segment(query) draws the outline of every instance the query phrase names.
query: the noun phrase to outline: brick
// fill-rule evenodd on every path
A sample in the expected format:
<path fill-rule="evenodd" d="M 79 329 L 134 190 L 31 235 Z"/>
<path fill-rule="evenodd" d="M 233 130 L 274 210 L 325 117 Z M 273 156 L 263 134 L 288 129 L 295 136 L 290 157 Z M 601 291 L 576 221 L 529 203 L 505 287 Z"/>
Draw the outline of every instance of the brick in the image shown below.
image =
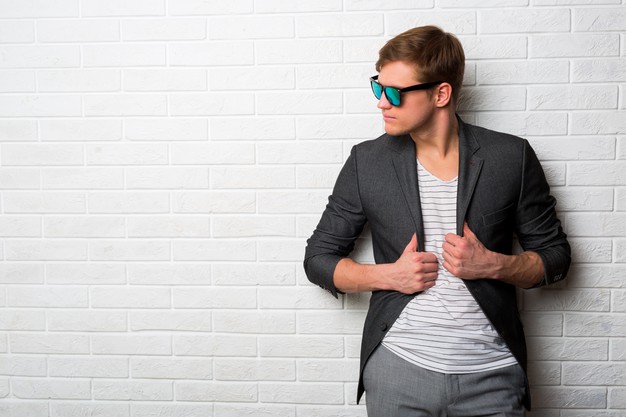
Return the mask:
<path fill-rule="evenodd" d="M 604 8 L 580 8 L 574 9 L 573 25 L 574 31 L 621 31 L 626 30 L 626 10 L 622 7 Z"/>
<path fill-rule="evenodd" d="M 214 376 L 216 380 L 227 381 L 294 381 L 296 374 L 296 366 L 295 361 L 291 360 L 273 359 L 268 360 L 250 359 L 247 358 L 241 359 L 219 358 L 214 360 L 215 375 Z"/>
<path fill-rule="evenodd" d="M 43 224 L 44 230 L 44 237 L 51 238 L 103 238 L 124 237 L 125 233 L 125 222 L 123 218 L 115 217 L 89 216 L 74 216 L 70 217 L 61 216 L 57 217 L 50 217 L 44 218 Z"/>
<path fill-rule="evenodd" d="M 600 361 L 608 359 L 608 341 L 601 339 L 592 339 L 566 338 L 556 337 L 552 338 L 546 337 L 532 337 L 527 339 L 529 348 L 529 360 L 533 361 Z"/>
<path fill-rule="evenodd" d="M 296 18 L 297 28 L 297 35 L 300 38 L 317 37 L 339 37 L 364 36 L 378 36 L 384 34 L 384 19 L 382 14 L 369 14 L 352 13 L 350 14 L 324 14 L 299 16 Z"/>
<path fill-rule="evenodd" d="M 278 188 L 295 188 L 295 172 L 293 168 L 285 167 L 272 167 L 256 166 L 254 167 L 239 167 L 235 168 L 227 167 L 220 167 L 211 169 L 211 182 L 212 188 L 217 189 Z"/>
<path fill-rule="evenodd" d="M 13 376 L 38 377 L 45 377 L 47 366 L 45 357 L 37 357 L 30 355 L 11 355 L 4 358 L 0 363 L 0 375 Z"/>
<path fill-rule="evenodd" d="M 344 404 L 344 389 L 342 384 L 302 383 L 281 384 L 271 383 L 259 385 L 259 397 L 262 402 L 291 403 L 295 402 L 301 404 Z"/>
<path fill-rule="evenodd" d="M 240 288 L 218 287 L 212 288 L 194 287 L 187 287 L 183 288 L 173 288 L 173 303 L 175 308 L 187 309 L 188 308 L 199 308 L 218 309 L 222 308 L 241 309 L 254 309 L 257 305 L 257 296 L 255 288 Z"/>
<path fill-rule="evenodd" d="M 85 107 L 85 114 L 88 116 L 165 116 L 167 112 L 167 99 L 164 95 L 142 94 L 123 94 L 117 95 L 92 95 L 84 97 Z"/>
<path fill-rule="evenodd" d="M 160 190 L 167 189 L 207 189 L 209 185 L 208 168 L 184 167 L 166 167 L 162 168 L 150 167 L 141 168 L 129 167 L 126 170 L 127 189 L 156 189 Z"/>
<path fill-rule="evenodd" d="M 236 404 L 221 403 L 223 404 L 215 404 L 215 415 L 218 415 L 222 417 L 296 417 L 295 407 L 292 405 L 284 405 L 280 406 L 265 404 L 260 405 Z"/>
<path fill-rule="evenodd" d="M 124 185 L 123 169 L 119 168 L 77 168 L 64 168 L 42 169 L 42 188 L 47 190 L 86 189 L 92 190 L 105 189 L 122 189 Z"/>
<path fill-rule="evenodd" d="M 215 311 L 213 314 L 215 324 L 214 329 L 217 332 L 230 333 L 248 333 L 253 334 L 258 333 L 262 334 L 267 333 L 284 334 L 295 333 L 295 315 L 293 312 L 271 311 L 257 311 L 253 312 L 241 311 L 227 311 L 229 312 Z"/>
<path fill-rule="evenodd" d="M 606 408 L 606 389 L 596 388 L 556 387 L 540 387 L 542 388 L 530 391 L 533 398 L 534 406 L 538 408 L 545 408 L 571 409 Z"/>
<path fill-rule="evenodd" d="M 529 57 L 534 58 L 578 57 L 619 56 L 619 34 L 551 34 L 549 35 L 534 35 L 530 37 L 529 48 Z"/>
<path fill-rule="evenodd" d="M 12 391 L 14 396 L 21 399 L 39 399 L 46 400 L 51 399 L 74 400 L 89 400 L 91 397 L 91 385 L 89 381 L 84 379 L 76 380 L 60 379 L 56 378 L 43 380 L 38 380 L 31 378 L 13 378 L 11 382 Z"/>
<path fill-rule="evenodd" d="M 260 115 L 306 114 L 334 114 L 341 113 L 343 109 L 343 100 L 342 95 L 338 92 L 314 92 L 287 92 L 257 93 L 257 110 Z"/>
<path fill-rule="evenodd" d="M 113 119 L 71 119 L 55 120 L 45 119 L 39 121 L 41 139 L 44 141 L 81 141 L 119 141 L 122 137 L 122 121 Z"/>
<path fill-rule="evenodd" d="M 563 376 L 564 382 L 568 385 L 589 385 L 593 386 L 598 385 L 604 386 L 611 385 L 624 385 L 624 380 L 626 377 L 626 371 L 625 366 L 614 363 L 563 363 Z"/>
<path fill-rule="evenodd" d="M 135 380 L 127 381 L 116 379 L 93 380 L 93 397 L 95 400 L 130 401 L 169 401 L 173 400 L 173 383 L 169 381 Z"/>
<path fill-rule="evenodd" d="M 35 24 L 31 21 L 4 21 L 0 23 L 0 37 L 3 43 L 33 43 L 35 40 Z"/>
<path fill-rule="evenodd" d="M 256 402 L 258 398 L 257 391 L 257 385 L 253 383 L 244 383 L 212 382 L 183 382 L 176 384 L 175 389 L 176 398 L 180 401 L 224 402 Z"/>
<path fill-rule="evenodd" d="M 250 261 L 255 260 L 256 254 L 256 249 L 253 241 L 233 241 L 221 239 L 214 239 L 212 240 L 190 241 L 178 241 L 174 242 L 174 259 L 178 261 Z"/>
<path fill-rule="evenodd" d="M 626 288 L 626 282 L 622 280 L 623 275 L 626 271 L 626 265 L 618 265 L 614 264 L 606 265 L 582 265 L 576 264 L 571 266 L 567 280 L 569 287 L 594 288 L 594 287 L 615 288 Z"/>
<path fill-rule="evenodd" d="M 144 216 L 126 219 L 128 237 L 151 238 L 162 238 L 167 237 L 171 238 L 184 237 L 209 237 L 211 234 L 210 220 L 206 217 L 191 217 L 169 216 L 165 217 L 159 216 Z"/>
<path fill-rule="evenodd" d="M 170 113 L 175 116 L 188 116 L 237 115 L 249 115 L 254 113 L 254 96 L 250 93 L 242 93 L 221 93 L 195 94 L 176 94 L 171 96 L 169 101 Z"/>
<path fill-rule="evenodd" d="M 511 9 L 481 10 L 478 14 L 478 24 L 482 33 L 525 33 L 548 32 L 566 32 L 570 30 L 570 10 L 565 8 L 546 9 L 540 8 L 531 8 L 527 9 Z"/>
<path fill-rule="evenodd" d="M 15 307 L 62 307 L 67 308 L 88 307 L 89 303 L 89 297 L 87 288 L 71 287 L 33 286 L 20 286 L 18 287 L 9 287 L 7 295 L 7 305 Z"/>
<path fill-rule="evenodd" d="M 70 240 L 59 241 L 53 240 L 11 240 L 5 244 L 5 252 L 6 260 L 24 261 L 78 261 L 87 259 L 87 246 L 85 242 Z M 41 295 L 44 299 L 47 297 Z"/>
<path fill-rule="evenodd" d="M 597 58 L 592 60 L 572 60 L 572 82 L 622 82 L 626 81 L 626 59 Z"/>
<path fill-rule="evenodd" d="M 504 59 L 527 58 L 528 41 L 526 36 L 513 36 L 504 36 L 490 37 L 480 36 L 476 37 L 472 36 L 461 37 L 460 40 L 462 42 L 466 58 L 467 60 L 476 59 Z"/>
<path fill-rule="evenodd" d="M 171 162 L 178 165 L 193 164 L 209 165 L 220 164 L 251 164 L 255 162 L 254 144 L 238 143 L 216 142 L 218 143 L 207 143 L 181 144 L 177 143 L 170 145 L 171 158 Z"/>
<path fill-rule="evenodd" d="M 210 265 L 201 263 L 197 264 L 191 264 L 187 263 L 181 264 L 176 263 L 163 265 L 159 264 L 140 264 L 134 263 L 127 266 L 129 284 L 142 285 L 209 285 L 211 282 L 211 270 Z"/>
<path fill-rule="evenodd" d="M 568 176 L 567 180 L 569 185 L 588 185 L 613 186 L 626 184 L 626 162 L 578 162 L 571 164 L 568 168 Z"/>
<path fill-rule="evenodd" d="M 4 144 L 2 147 L 2 164 L 6 166 L 19 166 L 80 165 L 84 163 L 82 146 L 71 144 Z"/>
<path fill-rule="evenodd" d="M 114 42 L 120 40 L 120 25 L 118 21 L 112 20 L 101 20 L 97 19 L 81 20 L 71 19 L 73 20 L 41 20 L 37 22 L 37 38 L 39 42 L 46 43 L 93 42 Z"/>
<path fill-rule="evenodd" d="M 623 361 L 626 356 L 626 349 L 624 349 L 626 346 L 626 339 L 615 339 L 610 342 L 610 350 L 609 355 L 611 360 L 616 361 Z"/>
<path fill-rule="evenodd" d="M 527 138 L 541 161 L 562 160 L 570 161 L 575 160 L 610 160 L 615 159 L 615 137 L 608 137 L 596 136 L 591 140 L 587 137 L 570 137 Z M 588 191 L 592 192 L 592 188 Z"/>
<path fill-rule="evenodd" d="M 530 361 L 528 364 L 528 378 L 534 386 L 558 386 L 561 382 L 561 374 L 560 363 L 554 362 L 537 361 L 537 362 Z"/>
<path fill-rule="evenodd" d="M 497 87 L 469 87 L 464 89 L 463 94 L 459 97 L 458 106 L 459 111 L 467 110 L 476 111 L 511 110 L 525 110 L 526 106 L 526 88 L 509 87 L 505 88 Z"/>
<path fill-rule="evenodd" d="M 607 214 L 593 213 L 569 213 L 564 216 L 565 221 L 568 226 L 568 235 L 573 236 L 594 237 L 592 236 L 603 237 L 617 237 L 626 236 L 626 213 L 622 214 L 614 213 Z"/>
<path fill-rule="evenodd" d="M 0 3 L 0 18 L 26 18 L 61 17 L 79 17 L 79 2 L 76 0 L 61 0 L 53 4 L 44 0 L 25 0 L 20 2 L 16 2 L 9 0 L 2 0 Z"/>
<path fill-rule="evenodd" d="M 609 188 L 587 187 L 575 190 L 567 189 L 553 189 L 552 194 L 558 201 L 559 210 L 568 211 L 586 212 L 599 211 L 611 211 L 614 205 L 613 194 L 613 190 Z"/>
<path fill-rule="evenodd" d="M 307 2 L 299 2 L 295 3 L 288 0 L 259 0 L 255 2 L 255 11 L 258 13 L 296 13 L 319 12 L 323 12 L 342 11 L 342 0 L 322 0 L 311 3 Z"/>
<path fill-rule="evenodd" d="M 3 77 L 0 81 L 0 92 L 5 93 L 33 93 L 37 90 L 36 83 L 36 77 L 34 72 L 30 70 L 7 70 L 3 72 Z"/>
<path fill-rule="evenodd" d="M 293 40 L 258 41 L 255 45 L 257 63 L 265 65 L 268 64 L 295 64 L 328 63 L 339 63 L 342 59 L 342 43 L 338 40 L 324 40 L 298 39 Z"/>
<path fill-rule="evenodd" d="M 343 337 L 311 336 L 292 335 L 288 336 L 259 336 L 259 352 L 262 357 L 272 357 L 331 358 L 338 358 L 343 356 L 344 346 Z"/>
<path fill-rule="evenodd" d="M 254 213 L 256 208 L 256 197 L 254 191 L 208 191 L 206 192 L 174 192 L 172 196 L 173 212 L 178 213 Z"/>
<path fill-rule="evenodd" d="M 11 353 L 54 354 L 90 354 L 90 341 L 88 336 L 72 334 L 12 334 L 10 341 Z"/>
<path fill-rule="evenodd" d="M 70 403 L 60 403 L 52 404 L 51 407 L 50 417 L 78 416 L 85 415 L 89 415 L 93 416 L 100 415 L 105 415 L 109 417 L 129 417 L 129 407 L 125 404 L 104 403 L 92 402 L 86 402 L 84 403 L 76 402 Z"/>
<path fill-rule="evenodd" d="M 272 214 L 279 214 L 296 213 L 300 214 L 311 213 L 321 213 L 327 202 L 328 193 L 321 191 L 296 191 L 292 192 L 272 191 L 267 191 L 259 194 L 259 199 L 258 203 L 259 209 L 259 213 Z"/>
<path fill-rule="evenodd" d="M 295 219 L 288 217 L 263 216 L 245 217 L 238 216 L 228 217 L 217 216 L 213 218 L 213 237 L 220 238 L 245 237 L 253 238 L 256 237 L 293 237 L 295 234 Z"/>
<path fill-rule="evenodd" d="M 340 166 L 336 165 L 325 165 L 320 166 L 297 166 L 296 179 L 297 187 L 301 189 L 304 188 L 320 188 L 329 189 L 333 187 L 340 170 Z M 319 219 L 315 219 L 316 222 Z"/>
<path fill-rule="evenodd" d="M 77 116 L 81 116 L 81 100 L 79 96 L 69 95 L 60 96 L 54 95 L 15 95 L 13 96 L 6 96 L 0 97 L 0 114 L 4 117 L 46 117 Z"/>
<path fill-rule="evenodd" d="M 132 119 L 124 120 L 125 138 L 134 141 L 177 141 L 208 140 L 208 124 L 206 120 L 199 119 L 173 118 L 165 119 Z"/>
<path fill-rule="evenodd" d="M 416 26 L 429 25 L 435 25 L 446 29 L 446 31 L 459 35 L 476 33 L 477 21 L 476 12 L 469 10 L 465 11 L 449 11 L 445 13 L 431 11 L 407 12 L 390 12 L 385 15 L 385 33 L 398 34 Z"/>
<path fill-rule="evenodd" d="M 211 91 L 231 91 L 270 90 L 287 90 L 294 89 L 296 85 L 295 70 L 290 67 L 244 67 L 240 68 L 212 68 L 209 73 L 210 87 Z"/>
<path fill-rule="evenodd" d="M 224 263 L 214 264 L 212 267 L 214 285 L 291 285 L 295 284 L 295 276 L 296 274 L 294 266 L 281 263 Z"/>
<path fill-rule="evenodd" d="M 82 47 L 83 55 L 83 67 L 124 67 L 147 66 L 161 66 L 166 64 L 166 47 L 162 44 L 122 44 L 111 44 L 85 45 Z"/>
<path fill-rule="evenodd" d="M 127 378 L 129 375 L 129 370 L 128 359 L 121 357 L 101 357 L 53 356 L 48 358 L 48 366 L 50 376 L 55 377 L 82 378 Z"/>
<path fill-rule="evenodd" d="M 297 84 L 299 88 L 314 89 L 323 89 L 336 88 L 343 89 L 353 87 L 367 87 L 369 78 L 373 71 L 371 65 L 355 64 L 343 64 L 339 65 L 302 65 L 297 68 L 296 75 Z"/>
<path fill-rule="evenodd" d="M 172 403 L 147 403 L 137 402 L 132 405 L 133 417 L 142 417 L 165 416 L 177 417 L 200 416 L 207 416 L 211 415 L 213 408 L 213 404 L 194 404 Z"/>
<path fill-rule="evenodd" d="M 607 262 L 611 262 L 612 254 L 612 244 L 610 240 L 605 239 L 571 238 L 569 241 L 572 248 L 572 258 L 581 263 L 588 262 L 595 262 L 600 263 Z"/>
<path fill-rule="evenodd" d="M 260 117 L 256 116 L 251 118 L 246 117 L 212 118 L 210 126 L 210 135 L 212 140 L 279 140 L 296 139 L 296 124 L 294 118 L 288 117 Z"/>
<path fill-rule="evenodd" d="M 13 45 L 9 46 L 0 46 L 0 68 L 48 68 L 71 67 L 80 67 L 80 50 L 79 46 L 69 45 L 60 45 L 56 46 L 44 45 L 23 45 Z"/>
<path fill-rule="evenodd" d="M 136 144 L 121 143 L 117 144 L 89 144 L 85 146 L 86 162 L 89 165 L 165 165 L 168 161 L 168 149 L 166 144 Z"/>
<path fill-rule="evenodd" d="M 572 85 L 554 87 L 548 86 L 536 87 L 532 86 L 528 87 L 529 110 L 559 110 L 592 109 L 617 109 L 618 89 L 614 86 L 596 86 Z"/>
<path fill-rule="evenodd" d="M 103 261 L 166 261 L 170 260 L 170 247 L 169 242 L 154 240 L 95 240 L 90 245 L 90 260 Z"/>
<path fill-rule="evenodd" d="M 253 15 L 251 16 L 237 16 L 215 17 L 209 18 L 209 38 L 217 40 L 246 39 L 268 39 L 293 38 L 295 34 L 295 30 L 294 17 L 282 15 L 270 16 L 263 16 Z"/>
<path fill-rule="evenodd" d="M 85 198 L 84 194 L 75 192 L 47 192 L 27 191 L 29 192 L 14 193 L 4 192 L 4 207 L 5 213 L 69 213 L 85 213 Z"/>
<path fill-rule="evenodd" d="M 314 286 L 307 287 L 259 288 L 259 308 L 264 309 L 286 309 L 293 310 L 326 309 L 341 308 L 343 302 L 332 297 L 324 297 L 318 288 Z"/>
<path fill-rule="evenodd" d="M 137 0 L 129 3 L 123 0 L 114 0 L 104 3 L 94 0 L 82 0 L 82 14 L 85 16 L 103 16 L 107 17 L 120 16 L 144 16 L 165 15 L 165 4 L 166 0 Z"/>
<path fill-rule="evenodd" d="M 258 163 L 263 164 L 289 164 L 312 163 L 322 164 L 343 162 L 343 157 L 341 143 L 336 141 L 299 141 L 297 142 L 275 143 L 259 143 L 257 147 Z"/>
<path fill-rule="evenodd" d="M 41 237 L 41 223 L 40 219 L 33 217 L 11 216 L 3 216 L 0 220 L 0 236 L 5 237 Z"/>
<path fill-rule="evenodd" d="M 89 212 L 101 214 L 110 213 L 124 214 L 143 213 L 165 213 L 169 212 L 169 197 L 167 193 L 156 191 L 141 191 L 137 192 L 131 191 L 126 191 L 122 192 L 92 192 L 88 193 Z"/>
<path fill-rule="evenodd" d="M 503 131 L 512 134 L 520 136 L 535 135 L 533 136 L 556 135 L 565 135 L 567 132 L 567 114 L 555 112 L 538 113 L 540 112 L 528 113 L 514 112 L 505 114 L 501 113 L 489 113 L 479 113 L 477 117 L 478 125 L 499 131 Z"/>
<path fill-rule="evenodd" d="M 196 69 L 170 68 L 166 69 L 158 68 L 149 68 L 147 69 L 125 69 L 123 72 L 123 86 L 125 91 L 138 92 L 144 91 L 148 92 L 159 91 L 203 91 L 207 90 L 207 71 L 203 69 Z M 161 119 L 163 120 L 149 120 L 153 123 L 159 125 L 167 123 L 175 123 L 179 120 Z M 142 122 L 133 120 L 126 120 L 125 122 L 132 125 L 135 122 Z"/>
<path fill-rule="evenodd" d="M 563 83 L 569 81 L 569 62 L 565 61 L 549 60 L 544 61 L 496 62 L 479 62 L 477 66 L 477 80 L 479 84 L 500 84 L 504 85 L 517 84 L 533 84 L 556 83 Z"/>
<path fill-rule="evenodd" d="M 359 360 L 335 360 L 315 359 L 311 360 L 303 359 L 299 359 L 297 363 L 297 380 L 305 382 L 354 382 L 358 381 L 359 375 Z"/>
<path fill-rule="evenodd" d="M 606 314 L 566 314 L 564 324 L 564 335 L 568 336 L 601 337 L 626 337 L 626 315 L 620 314 Z"/>
<path fill-rule="evenodd" d="M 90 294 L 92 307 L 101 308 L 171 308 L 171 291 L 167 288 L 162 288 L 140 287 L 134 286 L 132 287 L 96 287 L 91 289 Z"/>
<path fill-rule="evenodd" d="M 557 312 L 531 312 L 523 311 L 521 317 L 523 323 L 525 327 L 525 332 L 528 337 L 535 336 L 562 336 L 563 320 L 563 315 Z"/>
<path fill-rule="evenodd" d="M 38 417 L 49 413 L 49 406 L 47 403 L 21 400 L 18 401 L 5 399 L 0 405 L 0 414 L 9 416 L 32 417 Z"/>
<path fill-rule="evenodd" d="M 253 0 L 243 0 L 235 2 L 221 3 L 209 2 L 202 0 L 168 0 L 168 12 L 173 15 L 209 15 L 232 14 L 245 14 L 254 12 L 254 4 Z"/>
<path fill-rule="evenodd" d="M 378 11 L 383 10 L 406 9 L 429 9 L 433 7 L 433 0 L 394 0 L 383 3 L 385 4 L 380 4 L 375 0 L 348 0 L 346 3 L 345 8 L 350 11 L 357 10 L 374 10 Z"/>
<path fill-rule="evenodd" d="M 247 41 L 230 41 L 228 42 L 194 43 L 178 43 L 170 44 L 168 57 L 169 64 L 173 66 L 220 66 L 251 65 L 254 63 L 255 55 L 253 42 Z"/>
<path fill-rule="evenodd" d="M 376 59 L 379 50 L 385 43 L 386 39 L 373 38 L 369 39 L 351 38 L 346 38 L 343 42 L 343 49 L 344 61 L 348 63 L 366 63 L 371 66 L 371 71 L 374 72 L 374 66 L 372 61 Z"/>
<path fill-rule="evenodd" d="M 227 357 L 255 357 L 257 354 L 257 343 L 255 335 L 222 335 L 201 336 L 199 335 L 188 335 L 174 336 L 174 354 L 178 356 Z"/>
<path fill-rule="evenodd" d="M 501 8 L 523 6 L 527 6 L 529 1 L 525 0 L 454 0 L 439 0 L 439 7 L 446 8 L 457 8 L 461 7 L 482 8 Z M 535 0 L 536 2 L 541 0 Z"/>
<path fill-rule="evenodd" d="M 297 311 L 297 334 L 324 334 L 361 335 L 363 324 L 365 320 L 365 311 L 318 311 L 314 312 L 302 311 Z M 304 292 L 300 291 L 301 294 L 312 294 L 312 298 L 322 298 L 330 305 L 325 310 L 340 307 L 341 303 L 331 299 L 316 286 Z"/>
<path fill-rule="evenodd" d="M 21 120 L 0 120 L 0 141 L 26 141 L 30 142 L 35 141 L 38 139 L 37 123 L 35 121 Z"/>
<path fill-rule="evenodd" d="M 205 19 L 195 18 L 161 18 L 159 19 L 127 19 L 122 21 L 121 26 L 122 39 L 125 41 L 167 41 L 202 40 L 207 38 L 207 24 Z"/>
<path fill-rule="evenodd" d="M 128 327 L 127 322 L 128 320 L 126 312 L 107 310 L 63 310 L 55 309 L 47 312 L 48 331 L 97 332 L 122 332 L 126 331 Z"/>
<path fill-rule="evenodd" d="M 44 274 L 43 265 L 39 263 L 11 263 L 5 262 L 0 265 L 0 284 L 42 284 Z"/>
<path fill-rule="evenodd" d="M 130 361 L 130 366 L 131 372 L 134 378 L 168 379 L 212 379 L 212 360 L 203 358 L 201 359 L 193 359 L 187 358 L 183 359 L 177 358 L 149 358 L 133 357 Z"/>
<path fill-rule="evenodd" d="M 6 331 L 42 331 L 46 329 L 46 321 L 45 312 L 42 310 L 14 309 L 3 309 L 3 313 L 0 317 L 0 329 Z"/>
<path fill-rule="evenodd" d="M 577 134 L 621 134 L 626 133 L 626 112 L 621 111 L 603 113 L 595 112 L 575 113 L 572 115 L 571 128 L 572 133 Z"/>
<path fill-rule="evenodd" d="M 65 285 L 71 284 L 90 285 L 123 284 L 126 282 L 124 265 L 113 263 L 55 263 L 46 265 L 46 281 L 48 284 Z"/>
<path fill-rule="evenodd" d="M 171 311 L 166 312 L 160 311 L 136 311 L 130 313 L 130 329 L 133 331 L 157 330 L 162 331 L 212 331 L 211 319 L 212 315 L 204 312 L 201 313 L 193 311 Z"/>
<path fill-rule="evenodd" d="M 0 187 L 4 190 L 34 190 L 40 188 L 40 173 L 39 169 L 31 168 L 2 168 L 0 171 Z"/>
<path fill-rule="evenodd" d="M 99 355 L 172 355 L 171 337 L 168 335 L 161 336 L 155 335 L 93 335 L 91 338 L 91 344 L 92 354 Z"/>
<path fill-rule="evenodd" d="M 314 116 L 297 118 L 297 133 L 299 138 L 306 139 L 371 139 L 376 137 L 383 133 L 382 119 L 379 115 L 371 116 L 338 116 L 331 115 L 323 117 L 318 117 Z M 320 164 L 329 161 L 319 161 Z"/>
<path fill-rule="evenodd" d="M 88 69 L 84 70 L 47 70 L 37 72 L 37 78 L 39 91 L 44 92 L 116 92 L 120 90 L 121 84 L 121 78 L 120 71 L 112 69 Z M 82 120 L 78 120 L 73 123 L 81 122 L 84 123 L 93 123 L 96 121 Z M 58 123 L 58 121 L 45 121 L 51 124 Z"/>

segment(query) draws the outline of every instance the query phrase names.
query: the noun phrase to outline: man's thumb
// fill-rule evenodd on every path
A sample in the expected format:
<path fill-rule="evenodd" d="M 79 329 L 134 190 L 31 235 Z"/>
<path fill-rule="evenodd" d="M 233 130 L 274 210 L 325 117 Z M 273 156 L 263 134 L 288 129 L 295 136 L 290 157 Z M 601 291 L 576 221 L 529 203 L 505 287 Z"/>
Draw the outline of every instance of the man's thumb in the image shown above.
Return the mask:
<path fill-rule="evenodd" d="M 417 247 L 417 238 L 416 233 L 414 233 L 410 241 L 406 247 L 404 251 L 405 252 L 416 252 L 418 248 Z"/>

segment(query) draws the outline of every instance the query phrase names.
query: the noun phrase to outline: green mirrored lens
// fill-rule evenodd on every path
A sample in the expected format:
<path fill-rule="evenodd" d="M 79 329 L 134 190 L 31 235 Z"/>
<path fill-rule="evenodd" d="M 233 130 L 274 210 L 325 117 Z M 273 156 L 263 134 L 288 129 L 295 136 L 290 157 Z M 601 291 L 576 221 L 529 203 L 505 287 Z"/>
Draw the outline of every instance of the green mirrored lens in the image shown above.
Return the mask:
<path fill-rule="evenodd" d="M 371 81 L 371 84 L 372 90 L 374 94 L 377 99 L 380 99 L 382 94 L 382 86 L 378 83 L 375 81 Z"/>
<path fill-rule="evenodd" d="M 391 87 L 386 87 L 385 90 L 385 94 L 388 100 L 392 105 L 397 106 L 400 104 L 400 92 L 398 89 Z"/>

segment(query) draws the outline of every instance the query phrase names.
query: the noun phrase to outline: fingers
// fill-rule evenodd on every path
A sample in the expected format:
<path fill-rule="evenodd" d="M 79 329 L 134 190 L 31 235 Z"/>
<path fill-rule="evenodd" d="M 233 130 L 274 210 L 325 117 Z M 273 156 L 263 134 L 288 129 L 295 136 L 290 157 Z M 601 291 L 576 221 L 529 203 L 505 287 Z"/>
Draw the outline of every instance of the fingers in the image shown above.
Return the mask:
<path fill-rule="evenodd" d="M 407 245 L 404 250 L 405 254 L 407 252 L 417 252 L 417 237 L 415 232 Z"/>

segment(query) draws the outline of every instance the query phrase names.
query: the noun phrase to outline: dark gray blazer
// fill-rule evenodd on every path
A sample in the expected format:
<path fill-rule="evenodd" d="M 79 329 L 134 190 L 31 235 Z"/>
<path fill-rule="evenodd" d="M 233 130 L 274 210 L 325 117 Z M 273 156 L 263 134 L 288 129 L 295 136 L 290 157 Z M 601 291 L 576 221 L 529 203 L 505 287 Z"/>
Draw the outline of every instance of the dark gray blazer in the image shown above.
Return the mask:
<path fill-rule="evenodd" d="M 536 155 L 526 140 L 463 123 L 459 118 L 459 175 L 457 205 L 457 234 L 462 235 L 464 221 L 489 250 L 511 255 L 515 236 L 523 249 L 537 252 L 545 264 L 545 276 L 540 285 L 548 285 L 564 278 L 570 265 L 570 248 L 555 212 L 555 202 Z M 413 233 L 417 233 L 419 250 L 423 250 L 424 235 L 418 189 L 415 144 L 409 136 L 383 135 L 377 139 L 361 143 L 355 146 L 340 173 L 327 206 L 315 231 L 307 243 L 304 266 L 308 279 L 337 296 L 338 291 L 332 282 L 336 264 L 351 252 L 366 222 L 371 230 L 375 263 L 393 263 L 399 258 Z M 483 279 L 465 281 L 469 290 L 522 367 L 526 372 L 527 354 L 524 334 L 518 311 L 515 287 L 495 280 Z M 366 362 L 406 305 L 414 296 L 392 291 L 376 291 L 372 295 L 363 333 L 357 402 L 364 392 L 362 374 Z M 528 389 L 524 404 L 530 408 Z"/>

